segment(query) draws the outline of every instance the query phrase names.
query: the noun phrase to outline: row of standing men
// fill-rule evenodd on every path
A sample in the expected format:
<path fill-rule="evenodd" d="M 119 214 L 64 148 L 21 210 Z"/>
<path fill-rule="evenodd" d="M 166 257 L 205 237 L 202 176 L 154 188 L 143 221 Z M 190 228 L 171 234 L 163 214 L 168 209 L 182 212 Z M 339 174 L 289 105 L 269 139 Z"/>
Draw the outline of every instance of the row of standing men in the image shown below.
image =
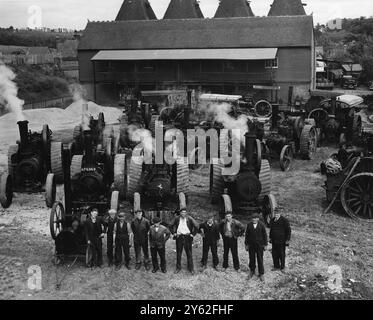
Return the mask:
<path fill-rule="evenodd" d="M 118 215 L 115 210 L 109 210 L 109 215 L 103 222 L 98 219 L 98 210 L 93 209 L 85 226 L 86 242 L 92 247 L 92 258 L 91 265 L 102 267 L 102 239 L 107 233 L 107 255 L 109 266 L 115 265 L 118 270 L 123 264 L 130 270 L 130 246 L 134 247 L 136 262 L 135 267 L 138 271 L 144 262 L 145 270 L 150 270 L 149 244 L 153 269 L 153 273 L 158 271 L 167 272 L 166 255 L 166 242 L 172 237 L 176 242 L 176 252 L 177 256 L 176 273 L 181 272 L 181 261 L 183 249 L 186 253 L 188 270 L 194 275 L 194 266 L 192 252 L 193 241 L 197 233 L 201 233 L 203 240 L 203 248 L 201 266 L 206 269 L 209 251 L 212 253 L 213 267 L 218 271 L 219 259 L 217 251 L 219 240 L 223 239 L 223 262 L 222 266 L 224 270 L 228 268 L 229 254 L 231 251 L 234 269 L 240 272 L 240 263 L 238 253 L 238 238 L 245 235 L 245 248 L 249 255 L 250 278 L 254 276 L 257 266 L 260 280 L 264 281 L 264 268 L 263 257 L 269 242 L 272 244 L 273 269 L 285 270 L 285 264 L 286 248 L 289 244 L 291 236 L 291 229 L 288 220 L 277 212 L 270 224 L 269 241 L 265 226 L 259 219 L 259 215 L 254 215 L 246 227 L 239 221 L 233 218 L 232 213 L 227 213 L 224 220 L 219 223 L 215 221 L 213 216 L 199 225 L 187 212 L 186 208 L 181 208 L 179 216 L 175 218 L 169 229 L 161 224 L 160 218 L 154 217 L 152 226 L 144 216 L 144 212 L 140 210 L 135 213 L 135 219 L 130 223 L 125 221 L 126 215 L 124 211 L 120 211 Z M 158 255 L 160 259 L 159 265 Z"/>

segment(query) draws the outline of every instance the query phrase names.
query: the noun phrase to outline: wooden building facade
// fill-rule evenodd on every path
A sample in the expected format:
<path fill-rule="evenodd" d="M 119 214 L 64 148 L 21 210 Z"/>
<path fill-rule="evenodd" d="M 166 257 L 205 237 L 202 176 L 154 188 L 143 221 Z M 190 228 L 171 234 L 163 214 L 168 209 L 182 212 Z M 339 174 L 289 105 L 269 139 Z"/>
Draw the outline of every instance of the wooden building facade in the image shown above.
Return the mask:
<path fill-rule="evenodd" d="M 207 92 L 227 94 L 246 94 L 253 85 L 275 85 L 281 88 L 279 96 L 283 101 L 287 101 L 289 88 L 292 87 L 295 96 L 307 95 L 310 89 L 314 89 L 315 75 L 315 53 L 312 16 L 301 15 L 254 17 L 252 11 L 244 0 L 222 0 L 220 4 L 224 10 L 218 8 L 217 12 L 225 12 L 230 16 L 210 19 L 204 19 L 195 0 L 190 0 L 187 18 L 180 18 L 169 9 L 164 19 L 156 20 L 152 18 L 106 22 L 89 22 L 81 39 L 78 52 L 81 83 L 87 88 L 91 98 L 99 102 L 110 100 L 118 100 L 121 92 L 133 89 L 140 90 L 154 90 L 176 88 L 193 88 Z M 230 1 L 245 6 L 245 15 L 241 17 L 233 17 L 226 4 Z M 145 10 L 140 17 L 147 15 Z"/>

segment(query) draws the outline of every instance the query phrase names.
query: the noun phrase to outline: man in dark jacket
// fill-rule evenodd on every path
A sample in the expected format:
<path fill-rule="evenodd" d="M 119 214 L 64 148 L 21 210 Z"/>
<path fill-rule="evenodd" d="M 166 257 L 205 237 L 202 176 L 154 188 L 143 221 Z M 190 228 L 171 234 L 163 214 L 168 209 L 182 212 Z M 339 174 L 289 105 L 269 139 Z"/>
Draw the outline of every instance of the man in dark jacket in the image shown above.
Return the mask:
<path fill-rule="evenodd" d="M 172 225 L 172 232 L 174 239 L 176 239 L 177 264 L 175 273 L 179 273 L 181 270 L 181 262 L 183 248 L 185 250 L 187 257 L 188 270 L 194 275 L 194 269 L 192 251 L 192 246 L 194 237 L 198 231 L 198 226 L 195 220 L 187 214 L 186 208 L 180 208 L 180 216 L 175 219 Z"/>
<path fill-rule="evenodd" d="M 92 254 L 92 258 L 89 264 L 91 268 L 94 265 L 100 267 L 102 266 L 102 239 L 104 236 L 101 222 L 98 218 L 98 209 L 92 209 L 90 215 L 85 224 L 85 233 L 88 247 L 90 246 Z"/>
<path fill-rule="evenodd" d="M 107 235 L 107 253 L 108 263 L 109 267 L 113 265 L 114 255 L 113 256 L 114 246 L 114 228 L 116 221 L 116 220 L 117 211 L 113 209 L 110 210 L 109 211 L 109 215 L 106 217 L 105 222 L 105 231 Z"/>
<path fill-rule="evenodd" d="M 233 216 L 231 212 L 225 214 L 225 218 L 220 224 L 220 232 L 222 236 L 223 240 L 224 251 L 223 258 L 223 268 L 226 269 L 228 268 L 228 262 L 229 250 L 231 251 L 235 270 L 239 272 L 240 268 L 238 253 L 238 238 L 244 234 L 245 229 L 242 223 L 237 220 L 233 219 Z"/>
<path fill-rule="evenodd" d="M 166 243 L 170 237 L 171 233 L 170 233 L 169 229 L 162 225 L 161 224 L 161 219 L 156 216 L 153 220 L 154 225 L 150 227 L 149 237 L 151 254 L 152 257 L 153 271 L 151 272 L 156 273 L 159 269 L 158 256 L 159 254 L 161 265 L 161 270 L 163 273 L 167 273 L 166 261 L 165 254 L 165 249 Z"/>
<path fill-rule="evenodd" d="M 128 270 L 131 269 L 129 264 L 131 259 L 130 258 L 130 249 L 132 242 L 133 235 L 130 223 L 125 221 L 125 213 L 121 210 L 118 215 L 118 220 L 115 224 L 114 229 L 115 256 L 115 261 L 116 269 L 119 270 L 121 266 L 122 262 L 123 252 L 124 254 L 125 265 Z"/>
<path fill-rule="evenodd" d="M 214 220 L 214 216 L 210 216 L 208 220 L 201 224 L 199 229 L 203 238 L 203 250 L 201 264 L 203 268 L 206 268 L 208 257 L 208 253 L 211 247 L 211 251 L 213 260 L 213 266 L 216 270 L 219 263 L 219 260 L 217 252 L 218 241 L 220 240 L 220 236 L 219 227 L 218 223 Z"/>
<path fill-rule="evenodd" d="M 150 222 L 144 217 L 144 213 L 142 210 L 138 210 L 135 214 L 135 218 L 131 225 L 132 230 L 134 235 L 134 245 L 136 260 L 136 270 L 139 270 L 141 267 L 141 251 L 143 252 L 144 258 L 144 265 L 146 270 L 149 271 L 149 265 L 150 261 L 149 257 L 148 240 L 148 235 L 150 228 Z"/>
<path fill-rule="evenodd" d="M 247 225 L 245 239 L 246 250 L 249 252 L 249 257 L 250 279 L 255 274 L 256 264 L 256 259 L 258 263 L 259 274 L 260 280 L 264 282 L 264 267 L 263 260 L 264 252 L 267 248 L 268 242 L 267 234 L 265 226 L 262 222 L 259 221 L 259 215 L 254 215 L 252 221 Z"/>
<path fill-rule="evenodd" d="M 284 217 L 278 212 L 276 212 L 275 217 L 271 220 L 270 225 L 270 232 L 269 237 L 272 244 L 272 256 L 274 265 L 274 269 L 279 269 L 284 270 L 285 266 L 286 246 L 288 246 L 290 241 L 291 235 L 291 229 L 288 220 Z"/>

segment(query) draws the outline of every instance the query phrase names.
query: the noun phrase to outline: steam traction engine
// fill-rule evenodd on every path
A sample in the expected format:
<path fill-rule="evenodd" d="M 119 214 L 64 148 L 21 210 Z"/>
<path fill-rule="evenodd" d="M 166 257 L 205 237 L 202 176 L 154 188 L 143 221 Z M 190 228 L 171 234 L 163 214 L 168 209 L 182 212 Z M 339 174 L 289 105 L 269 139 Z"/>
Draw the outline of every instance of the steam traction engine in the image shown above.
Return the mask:
<path fill-rule="evenodd" d="M 317 149 L 317 132 L 315 127 L 310 123 L 305 124 L 302 116 L 287 114 L 279 115 L 279 106 L 274 104 L 273 103 L 272 108 L 271 128 L 269 132 L 265 134 L 264 141 L 264 152 L 263 156 L 267 158 L 279 157 L 280 163 L 280 167 L 282 171 L 288 171 L 295 154 L 299 154 L 302 159 L 307 160 L 311 160 Z"/>
<path fill-rule="evenodd" d="M 162 154 L 161 163 L 156 162 L 156 157 L 155 153 L 149 155 L 140 144 L 127 163 L 125 171 L 129 174 L 124 174 L 124 190 L 119 190 L 126 193 L 126 199 L 133 199 L 134 207 L 134 212 L 141 209 L 145 209 L 146 215 L 150 220 L 156 216 L 160 217 L 165 224 L 169 224 L 172 220 L 176 209 L 170 209 L 171 203 L 178 202 L 178 210 L 182 207 L 186 207 L 186 199 L 189 189 L 189 167 L 186 158 L 180 158 L 172 164 Z M 169 146 L 164 142 L 164 149 Z M 125 155 L 116 155 L 122 157 Z"/>
<path fill-rule="evenodd" d="M 271 175 L 269 161 L 261 159 L 261 146 L 260 141 L 256 139 L 256 134 L 254 124 L 249 124 L 249 132 L 245 136 L 245 148 L 241 160 L 239 173 L 235 175 L 224 175 L 223 168 L 227 165 L 220 161 L 215 160 L 210 166 L 210 194 L 213 202 L 220 201 L 220 214 L 223 215 L 228 212 L 235 212 L 236 214 L 250 216 L 254 213 L 261 213 L 265 223 L 268 224 L 274 212 L 276 205 L 275 199 L 271 192 Z"/>
<path fill-rule="evenodd" d="M 104 143 L 106 147 L 103 149 L 101 144 L 97 145 L 95 135 L 92 130 L 85 130 L 83 133 L 84 149 L 83 154 L 74 155 L 70 166 L 66 153 L 70 153 L 68 149 L 64 150 L 64 164 L 65 176 L 70 178 L 65 180 L 64 185 L 64 203 L 56 202 L 53 206 L 50 218 L 50 229 L 52 238 L 55 239 L 60 231 L 65 229 L 71 227 L 71 223 L 74 218 L 78 219 L 83 225 L 92 208 L 97 208 L 101 217 L 109 208 L 118 209 L 119 191 L 112 192 L 113 177 L 115 173 L 113 169 L 113 159 L 114 157 L 112 143 L 110 137 Z"/>
<path fill-rule="evenodd" d="M 46 199 L 46 203 L 48 207 L 52 206 L 55 200 L 56 192 L 56 182 L 62 182 L 63 178 L 62 159 L 62 144 L 59 142 L 51 142 L 51 132 L 48 125 L 44 125 L 41 133 L 28 131 L 28 121 L 20 121 L 18 124 L 20 135 L 20 139 L 16 145 L 10 146 L 8 153 L 8 173 L 1 176 L 0 193 L 0 201 L 3 208 L 7 208 L 12 204 L 13 192 L 33 193 L 42 191 L 45 184 Z"/>
<path fill-rule="evenodd" d="M 351 95 L 343 95 L 331 99 L 325 100 L 320 103 L 319 107 L 311 111 L 308 116 L 309 119 L 313 120 L 317 129 L 318 137 L 318 141 L 325 140 L 330 143 L 340 142 L 340 144 L 349 143 L 354 143 L 358 141 L 360 137 L 362 129 L 362 121 L 361 116 L 357 113 L 359 109 L 363 108 L 362 104 L 364 100 L 360 97 Z"/>

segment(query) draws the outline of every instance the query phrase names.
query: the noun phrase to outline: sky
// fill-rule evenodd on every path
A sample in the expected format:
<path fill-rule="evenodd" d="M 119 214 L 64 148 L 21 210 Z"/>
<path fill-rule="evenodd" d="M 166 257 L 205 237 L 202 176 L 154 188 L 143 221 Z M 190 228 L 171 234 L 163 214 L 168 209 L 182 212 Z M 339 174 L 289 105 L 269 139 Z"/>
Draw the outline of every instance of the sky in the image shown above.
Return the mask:
<path fill-rule="evenodd" d="M 20 28 L 34 26 L 39 26 L 53 28 L 84 29 L 88 20 L 93 21 L 105 21 L 114 20 L 122 4 L 122 0 L 0 0 L 0 27 L 7 27 L 12 26 L 16 28 Z M 306 9 L 307 14 L 313 14 L 315 22 L 323 24 L 332 19 L 339 18 L 357 18 L 361 16 L 373 16 L 373 0 L 302 0 L 307 4 Z M 273 0 L 251 0 L 251 6 L 256 16 L 266 16 Z M 200 0 L 200 6 L 205 17 L 213 17 L 218 6 L 219 0 Z M 158 19 L 162 19 L 170 0 L 149 0 L 154 11 Z"/>

